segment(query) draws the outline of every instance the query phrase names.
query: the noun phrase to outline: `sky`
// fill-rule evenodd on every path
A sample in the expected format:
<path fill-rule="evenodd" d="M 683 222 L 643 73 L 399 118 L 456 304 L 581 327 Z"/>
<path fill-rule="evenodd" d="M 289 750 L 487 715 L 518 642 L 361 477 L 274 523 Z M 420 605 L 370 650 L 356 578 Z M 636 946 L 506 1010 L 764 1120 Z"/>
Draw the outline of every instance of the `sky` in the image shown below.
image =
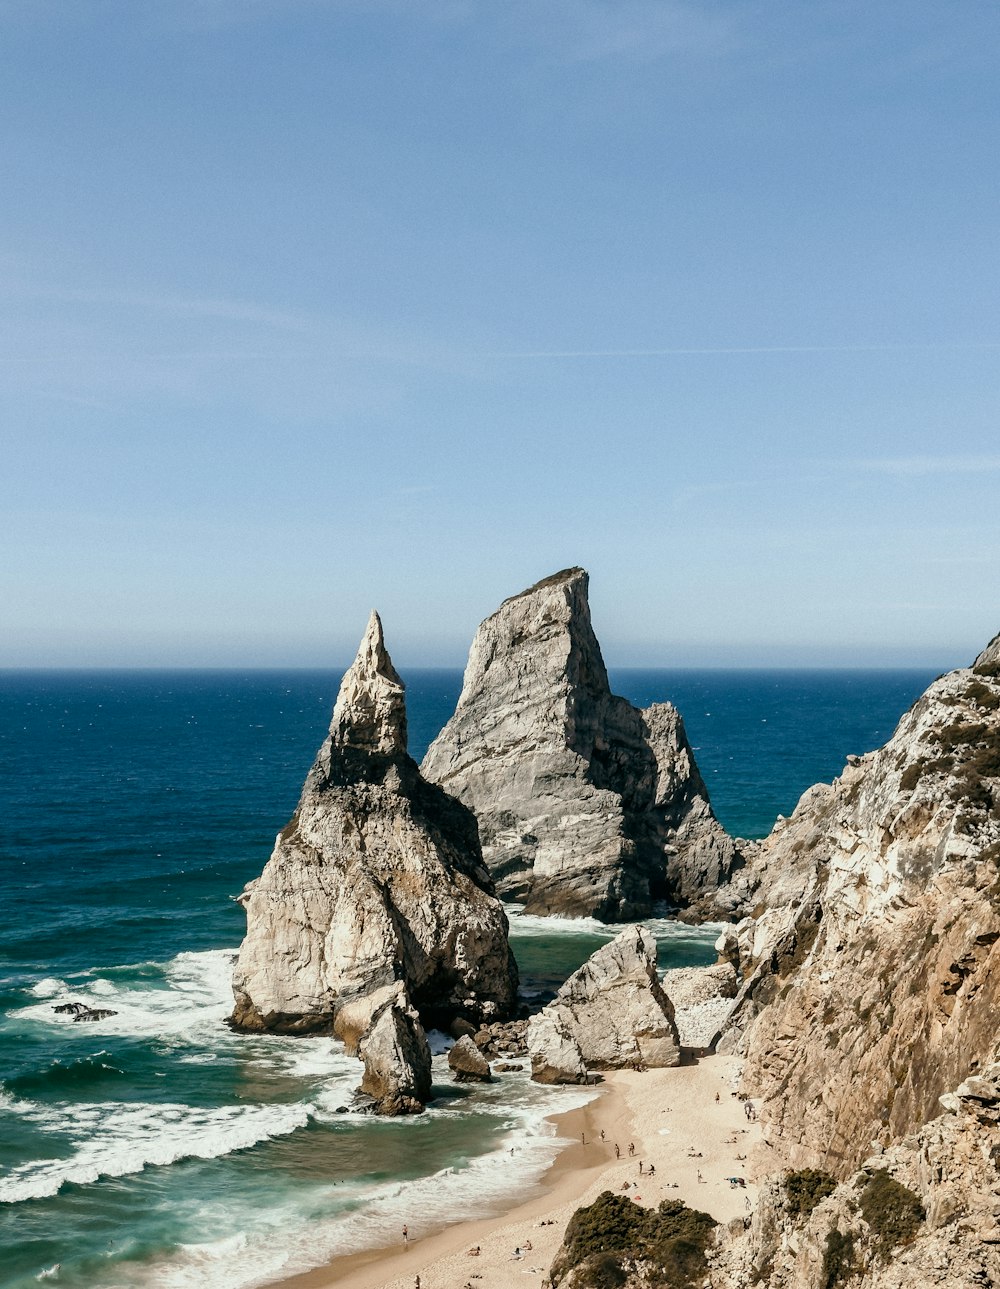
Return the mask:
<path fill-rule="evenodd" d="M 610 666 L 953 666 L 967 663 L 1000 628 L 999 8 L 991 1 L 767 0 L 0 0 L 0 667 L 339 666 L 349 662 L 374 605 L 398 666 L 461 666 L 477 623 L 509 595 L 564 566 L 588 568 L 595 626 Z"/>

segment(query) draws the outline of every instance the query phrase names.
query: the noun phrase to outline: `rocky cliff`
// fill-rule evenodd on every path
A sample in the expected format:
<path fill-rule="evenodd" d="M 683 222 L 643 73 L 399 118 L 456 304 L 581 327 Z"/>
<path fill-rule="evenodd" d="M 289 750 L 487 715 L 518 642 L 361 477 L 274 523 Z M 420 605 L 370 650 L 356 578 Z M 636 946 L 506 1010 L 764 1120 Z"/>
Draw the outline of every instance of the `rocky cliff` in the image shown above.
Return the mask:
<path fill-rule="evenodd" d="M 343 679 L 328 735 L 307 778 L 297 810 L 278 840 L 261 877 L 249 884 L 241 898 L 247 912 L 247 931 L 234 972 L 234 1028 L 296 1033 L 333 1028 L 353 1047 L 400 981 L 414 1007 L 429 1024 L 447 1024 L 459 1016 L 476 1023 L 508 1015 L 516 1002 L 516 972 L 507 942 L 507 920 L 481 856 L 476 821 L 469 810 L 441 788 L 425 781 L 407 754 L 404 688 L 385 649 L 379 617 L 373 613 L 354 663 Z"/>
<path fill-rule="evenodd" d="M 886 747 L 849 763 L 839 780 L 807 791 L 791 818 L 780 821 L 752 865 L 737 878 L 744 899 L 755 911 L 726 938 L 725 950 L 744 978 L 724 1043 L 746 1053 L 745 1087 L 760 1098 L 769 1160 L 826 1169 L 843 1179 L 873 1150 L 892 1145 L 937 1115 L 939 1097 L 988 1060 L 996 1047 L 1000 994 L 1000 642 L 995 640 L 975 663 L 938 679 L 904 716 Z"/>
<path fill-rule="evenodd" d="M 429 750 L 421 768 L 425 776 L 462 800 L 478 817 L 484 857 L 502 894 L 534 912 L 597 916 L 610 922 L 644 916 L 659 899 L 714 911 L 714 892 L 741 862 L 737 848 L 714 817 L 678 712 L 665 702 L 640 711 L 611 693 L 606 669 L 590 619 L 587 573 L 576 567 L 554 575 L 508 600 L 482 623 L 474 639 L 456 712 Z"/>
<path fill-rule="evenodd" d="M 762 1188 L 748 1231 L 739 1222 L 725 1234 L 713 1255 L 709 1283 L 713 1289 L 741 1289 L 752 1284 L 768 1289 L 913 1289 L 936 1286 L 940 1289 L 978 1289 L 1000 1283 L 1000 1190 L 997 1167 L 1000 1156 L 1000 1065 L 994 1064 L 941 1098 L 948 1108 L 890 1150 L 870 1157 L 838 1186 L 833 1178 L 818 1171 L 778 1174 Z"/>

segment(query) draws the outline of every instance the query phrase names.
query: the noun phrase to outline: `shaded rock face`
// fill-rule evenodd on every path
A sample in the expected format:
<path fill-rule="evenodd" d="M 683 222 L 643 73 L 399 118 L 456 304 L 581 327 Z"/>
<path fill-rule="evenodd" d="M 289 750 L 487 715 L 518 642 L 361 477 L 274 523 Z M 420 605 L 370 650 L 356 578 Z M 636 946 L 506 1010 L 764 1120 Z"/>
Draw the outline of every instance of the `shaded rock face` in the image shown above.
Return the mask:
<path fill-rule="evenodd" d="M 915 1289 L 919 1286 L 937 1286 L 941 1289 L 975 1289 L 1000 1283 L 1000 1232 L 998 1228 L 997 1161 L 1000 1156 L 1000 1089 L 996 1085 L 1000 1067 L 995 1065 L 989 1094 L 980 1086 L 974 1096 L 964 1084 L 941 1099 L 953 1105 L 952 1112 L 939 1115 L 892 1149 L 871 1157 L 807 1213 L 791 1202 L 786 1177 L 780 1174 L 762 1186 L 748 1231 L 730 1229 L 712 1256 L 708 1283 L 715 1289 L 740 1289 L 752 1283 L 768 1289 L 821 1289 L 825 1285 L 849 1284 L 854 1289 Z M 843 1272 L 838 1280 L 830 1276 L 835 1263 Z"/>
<path fill-rule="evenodd" d="M 596 916 L 611 921 L 643 916 L 660 899 L 714 909 L 713 892 L 741 861 L 735 844 L 715 820 L 678 713 L 670 704 L 657 704 L 641 712 L 611 693 L 606 668 L 590 620 L 587 573 L 572 568 L 548 578 L 506 602 L 480 626 L 473 643 L 456 712 L 429 749 L 421 768 L 425 776 L 462 800 L 478 817 L 484 856 L 504 897 L 522 901 L 530 912 Z"/>
<path fill-rule="evenodd" d="M 680 1063 L 680 1049 L 672 1005 L 657 978 L 655 941 L 643 927 L 630 927 L 600 949 L 561 987 L 553 1001 L 528 1022 L 527 1043 L 532 1063 L 532 1077 L 539 1082 L 584 1082 L 587 1068 L 598 1070 L 672 1066 Z"/>
<path fill-rule="evenodd" d="M 725 953 L 739 964 L 743 983 L 722 1043 L 745 1054 L 744 1087 L 762 1098 L 761 1118 L 771 1157 L 798 1167 L 822 1167 L 842 1179 L 875 1147 L 896 1143 L 937 1114 L 939 1097 L 987 1060 L 995 1047 L 1000 1003 L 1000 680 L 995 641 L 972 668 L 955 671 L 937 680 L 905 715 L 885 748 L 850 762 L 839 780 L 807 791 L 789 820 L 780 820 L 754 864 L 738 876 L 748 904 L 758 906 L 759 916 L 742 921 L 726 938 Z"/>
<path fill-rule="evenodd" d="M 374 1011 L 402 981 L 414 1006 L 428 1024 L 446 1025 L 461 1016 L 476 1023 L 508 1016 L 515 1004 L 517 975 L 507 941 L 507 920 L 481 856 L 476 821 L 469 810 L 439 787 L 425 781 L 407 754 L 404 690 L 385 649 L 380 620 L 373 613 L 354 664 L 343 679 L 329 735 L 308 775 L 296 813 L 280 835 L 261 877 L 248 885 L 241 898 L 249 922 L 234 973 L 235 1007 L 231 1023 L 238 1029 L 302 1032 L 334 1029 L 353 1048 L 369 1025 Z"/>
<path fill-rule="evenodd" d="M 373 1017 L 370 1027 L 360 1041 L 359 1052 L 365 1068 L 360 1090 L 363 1096 L 372 1098 L 372 1110 L 379 1115 L 395 1116 L 422 1112 L 425 1103 L 431 1099 L 431 1055 L 427 1039 L 416 1014 L 405 1002 L 405 998 L 384 1003 Z"/>

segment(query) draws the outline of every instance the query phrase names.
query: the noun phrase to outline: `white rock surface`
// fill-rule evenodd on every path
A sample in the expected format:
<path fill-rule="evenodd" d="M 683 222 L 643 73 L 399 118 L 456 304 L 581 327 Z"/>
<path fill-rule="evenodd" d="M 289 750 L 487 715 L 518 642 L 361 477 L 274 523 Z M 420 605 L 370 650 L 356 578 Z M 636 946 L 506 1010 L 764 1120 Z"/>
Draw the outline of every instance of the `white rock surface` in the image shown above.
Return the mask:
<path fill-rule="evenodd" d="M 296 813 L 280 835 L 261 877 L 248 885 L 241 899 L 247 911 L 247 931 L 234 973 L 235 1006 L 232 1022 L 235 1028 L 292 1032 L 332 1029 L 339 1012 L 338 1034 L 352 1047 L 368 1025 L 373 1008 L 402 981 L 415 1008 L 431 1024 L 447 1027 L 458 1015 L 477 1023 L 509 1015 L 515 1003 L 517 976 L 507 941 L 507 920 L 481 856 L 475 819 L 466 807 L 435 785 L 426 783 L 407 754 L 404 690 L 384 647 L 380 620 L 373 613 L 356 659 L 342 682 L 330 731 L 307 778 Z"/>
<path fill-rule="evenodd" d="M 485 858 L 504 897 L 522 901 L 529 912 L 595 916 L 612 921 L 645 916 L 660 899 L 714 910 L 714 892 L 740 862 L 739 851 L 714 817 L 678 712 L 665 702 L 640 711 L 613 694 L 590 617 L 587 573 L 576 567 L 554 575 L 510 599 L 482 623 L 473 642 L 457 711 L 431 746 L 422 765 L 423 774 L 464 801 L 477 815 Z"/>
<path fill-rule="evenodd" d="M 423 1029 L 415 1011 L 402 1000 L 394 999 L 384 1003 L 374 1014 L 370 1027 L 360 1041 L 359 1056 L 364 1062 L 365 1068 L 360 1090 L 363 1095 L 372 1098 L 374 1113 L 390 1116 L 420 1113 L 431 1098 L 431 1052 Z"/>
<path fill-rule="evenodd" d="M 643 927 L 630 927 L 600 949 L 561 987 L 553 1001 L 528 1023 L 527 1042 L 532 1064 L 532 1077 L 541 1082 L 580 1082 L 580 1066 L 598 1070 L 672 1066 L 680 1063 L 680 1047 L 671 1004 L 657 978 L 655 941 Z"/>

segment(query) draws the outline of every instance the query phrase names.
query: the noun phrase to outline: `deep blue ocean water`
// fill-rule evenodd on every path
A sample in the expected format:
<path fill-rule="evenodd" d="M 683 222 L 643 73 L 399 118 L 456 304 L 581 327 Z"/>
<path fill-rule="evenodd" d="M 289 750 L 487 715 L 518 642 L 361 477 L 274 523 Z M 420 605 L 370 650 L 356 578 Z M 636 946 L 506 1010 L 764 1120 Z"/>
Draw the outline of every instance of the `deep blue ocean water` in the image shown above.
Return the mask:
<path fill-rule="evenodd" d="M 72 1286 L 250 1286 L 380 1240 L 405 1220 L 413 1229 L 489 1208 L 536 1181 L 554 1150 L 543 1116 L 579 1100 L 581 1092 L 538 1088 L 517 1077 L 474 1092 L 453 1089 L 442 1072 L 439 1099 L 429 1114 L 411 1121 L 385 1123 L 337 1113 L 358 1081 L 360 1067 L 329 1040 L 234 1036 L 225 1028 L 232 957 L 243 933 L 243 914 L 231 899 L 264 865 L 328 725 L 340 674 L 300 673 L 0 673 L 0 1289 L 20 1289 L 41 1280 Z M 736 834 L 762 837 L 809 785 L 838 775 L 847 756 L 883 744 L 904 710 L 933 678 L 929 672 L 713 672 L 613 671 L 615 690 L 641 706 L 667 697 L 680 708 L 719 817 Z M 557 984 L 610 934 L 591 922 L 563 923 L 513 916 L 512 938 L 526 990 Z M 411 753 L 418 759 L 453 709 L 462 681 L 459 671 L 413 671 L 407 679 Z M 656 922 L 663 966 L 712 961 L 716 929 Z M 70 998 L 110 1007 L 119 1014 L 98 1024 L 75 1024 L 52 1008 Z"/>

